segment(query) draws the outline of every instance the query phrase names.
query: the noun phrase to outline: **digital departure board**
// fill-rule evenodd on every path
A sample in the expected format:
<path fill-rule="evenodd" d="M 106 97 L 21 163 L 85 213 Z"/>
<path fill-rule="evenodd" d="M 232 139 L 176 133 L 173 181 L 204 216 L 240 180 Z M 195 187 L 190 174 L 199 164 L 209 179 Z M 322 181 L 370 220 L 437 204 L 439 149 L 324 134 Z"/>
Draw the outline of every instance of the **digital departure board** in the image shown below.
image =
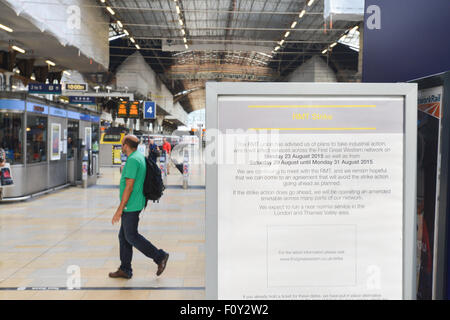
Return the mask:
<path fill-rule="evenodd" d="M 138 101 L 125 101 L 120 103 L 118 108 L 117 117 L 122 118 L 139 118 L 140 112 L 140 102 Z"/>
<path fill-rule="evenodd" d="M 125 118 L 128 117 L 127 106 L 127 102 L 124 102 L 120 104 L 119 105 L 117 116 L 121 118 Z"/>
<path fill-rule="evenodd" d="M 132 101 L 134 102 L 129 102 L 128 117 L 131 118 L 139 118 L 139 109 L 140 103 L 137 101 Z"/>

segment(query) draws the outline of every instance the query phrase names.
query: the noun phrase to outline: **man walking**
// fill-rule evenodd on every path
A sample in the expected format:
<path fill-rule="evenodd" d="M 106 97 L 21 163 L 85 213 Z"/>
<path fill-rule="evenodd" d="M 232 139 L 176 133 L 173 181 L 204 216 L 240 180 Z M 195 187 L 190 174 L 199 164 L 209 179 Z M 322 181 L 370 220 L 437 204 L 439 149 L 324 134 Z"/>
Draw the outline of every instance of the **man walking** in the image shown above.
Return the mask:
<path fill-rule="evenodd" d="M 163 138 L 163 143 L 162 148 L 165 153 L 165 156 L 167 160 L 171 159 L 169 158 L 171 153 L 171 146 L 169 142 L 168 142 L 166 138 Z M 167 174 L 170 174 L 169 169 L 169 165 L 167 165 Z M 169 161 L 167 161 L 167 164 L 169 164 Z"/>
<path fill-rule="evenodd" d="M 143 191 L 143 187 L 146 174 L 146 163 L 144 155 L 137 151 L 139 140 L 135 135 L 128 135 L 124 137 L 122 144 L 122 150 L 128 157 L 121 175 L 120 186 L 120 204 L 112 220 L 113 225 L 121 220 L 121 226 L 119 234 L 120 252 L 121 265 L 117 271 L 109 273 L 109 276 L 113 278 L 123 278 L 130 279 L 132 276 L 132 269 L 131 265 L 133 250 L 133 246 L 140 251 L 146 256 L 152 259 L 158 266 L 156 275 L 160 276 L 165 269 L 169 254 L 160 249 L 158 250 L 154 245 L 138 233 L 139 214 L 145 206 L 146 200 Z"/>

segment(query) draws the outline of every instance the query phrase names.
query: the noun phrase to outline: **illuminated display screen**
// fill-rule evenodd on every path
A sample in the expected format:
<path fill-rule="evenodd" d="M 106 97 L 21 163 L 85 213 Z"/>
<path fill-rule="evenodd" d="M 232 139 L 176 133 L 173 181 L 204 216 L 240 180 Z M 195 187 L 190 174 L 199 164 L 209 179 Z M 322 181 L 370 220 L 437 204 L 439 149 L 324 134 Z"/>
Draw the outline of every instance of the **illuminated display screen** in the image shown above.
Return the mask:
<path fill-rule="evenodd" d="M 129 118 L 139 118 L 139 103 L 138 101 L 134 101 L 129 103 L 129 110 L 128 114 Z"/>
<path fill-rule="evenodd" d="M 125 101 L 120 103 L 118 108 L 117 117 L 122 118 L 139 118 L 140 114 L 140 102 L 138 101 Z"/>

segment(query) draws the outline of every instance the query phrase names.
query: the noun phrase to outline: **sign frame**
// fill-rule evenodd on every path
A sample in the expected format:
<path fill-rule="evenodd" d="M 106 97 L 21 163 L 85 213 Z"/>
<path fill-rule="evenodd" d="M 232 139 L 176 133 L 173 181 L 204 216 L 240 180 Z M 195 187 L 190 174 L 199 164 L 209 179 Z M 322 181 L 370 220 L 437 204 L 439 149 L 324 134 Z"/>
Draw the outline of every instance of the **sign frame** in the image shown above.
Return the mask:
<path fill-rule="evenodd" d="M 156 102 L 152 101 L 144 101 L 143 104 L 144 109 L 143 116 L 144 119 L 156 119 Z M 153 109 L 153 118 L 150 113 L 147 113 L 148 104 L 151 104 Z"/>
<path fill-rule="evenodd" d="M 417 84 L 398 83 L 396 84 L 380 83 L 283 83 L 226 83 L 206 82 L 206 128 L 219 128 L 218 109 L 219 97 L 229 96 L 282 97 L 300 97 L 305 96 L 312 97 L 359 97 L 363 96 L 378 97 L 400 97 L 404 99 L 404 145 L 403 160 L 404 166 L 403 189 L 403 268 L 402 272 L 403 292 L 403 299 L 412 300 L 416 298 L 416 222 L 417 218 L 416 209 L 416 182 L 417 158 L 408 155 L 417 155 Z M 218 163 L 206 163 L 206 190 L 205 225 L 206 232 L 205 236 L 206 274 L 206 299 L 214 300 L 218 299 Z M 206 150 L 217 143 L 216 138 L 206 136 L 207 142 Z"/>
<path fill-rule="evenodd" d="M 69 96 L 69 104 L 73 104 L 75 105 L 79 104 L 84 105 L 96 105 L 96 97 L 88 96 Z M 81 101 L 76 101 L 79 100 Z"/>

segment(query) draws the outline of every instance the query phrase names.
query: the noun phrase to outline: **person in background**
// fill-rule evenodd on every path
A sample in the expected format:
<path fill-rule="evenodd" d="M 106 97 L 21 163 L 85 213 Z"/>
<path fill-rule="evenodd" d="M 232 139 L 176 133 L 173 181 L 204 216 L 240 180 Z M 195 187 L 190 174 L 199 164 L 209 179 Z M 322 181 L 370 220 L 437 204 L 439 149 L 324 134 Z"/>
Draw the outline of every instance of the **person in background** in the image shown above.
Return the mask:
<path fill-rule="evenodd" d="M 166 138 L 163 138 L 163 143 L 162 148 L 163 150 L 166 154 L 166 159 L 169 160 L 170 159 L 171 147 L 170 143 L 168 142 Z M 170 174 L 169 169 L 169 165 L 167 165 L 167 174 Z M 168 161 L 166 162 L 169 163 Z"/>
<path fill-rule="evenodd" d="M 123 278 L 130 279 L 132 276 L 132 269 L 131 265 L 133 252 L 133 246 L 140 251 L 146 256 L 152 259 L 156 263 L 158 267 L 156 275 L 160 276 L 165 269 L 169 254 L 161 249 L 157 249 L 153 244 L 138 233 L 139 215 L 144 208 L 146 203 L 146 199 L 143 193 L 145 177 L 146 177 L 146 163 L 145 156 L 137 150 L 139 143 L 139 139 L 133 135 L 128 135 L 124 137 L 122 144 L 122 152 L 127 155 L 127 160 L 122 172 L 120 183 L 120 204 L 112 219 L 112 224 L 118 223 L 121 219 L 121 225 L 119 233 L 120 253 L 120 258 L 121 264 L 117 271 L 109 273 L 109 277 L 114 278 Z"/>
<path fill-rule="evenodd" d="M 154 141 L 154 139 L 150 139 L 149 144 L 149 155 L 150 159 L 154 161 L 156 164 L 159 154 L 159 148 Z"/>
<path fill-rule="evenodd" d="M 73 153 L 73 140 L 71 136 L 70 135 L 67 139 L 67 144 L 68 158 L 73 158 L 74 154 Z"/>

